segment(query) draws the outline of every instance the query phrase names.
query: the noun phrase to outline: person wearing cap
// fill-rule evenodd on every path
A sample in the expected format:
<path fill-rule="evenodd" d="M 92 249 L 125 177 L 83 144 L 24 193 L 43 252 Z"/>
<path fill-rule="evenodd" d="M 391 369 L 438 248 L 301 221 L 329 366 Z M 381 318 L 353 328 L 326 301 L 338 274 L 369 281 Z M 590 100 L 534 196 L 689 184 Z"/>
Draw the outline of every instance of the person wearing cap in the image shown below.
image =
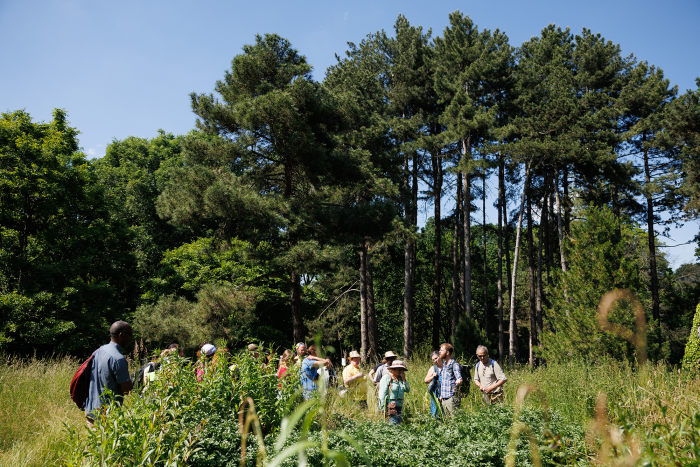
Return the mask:
<path fill-rule="evenodd" d="M 374 382 L 375 386 L 379 384 L 381 380 L 384 375 L 388 374 L 388 367 L 394 360 L 399 357 L 391 351 L 387 351 L 383 360 L 382 364 L 376 371 L 374 377 Z"/>
<path fill-rule="evenodd" d="M 410 386 L 405 375 L 406 368 L 401 360 L 395 360 L 387 368 L 389 372 L 382 377 L 379 386 L 379 398 L 380 406 L 383 410 L 387 421 L 392 424 L 397 425 L 401 423 L 402 419 L 402 409 L 404 402 L 404 397 L 405 393 L 410 392 Z"/>
<path fill-rule="evenodd" d="M 349 356 L 350 362 L 343 371 L 343 382 L 349 393 L 349 396 L 358 404 L 361 409 L 367 409 L 367 377 L 359 368 L 361 357 L 359 353 L 353 350 Z"/>
<path fill-rule="evenodd" d="M 213 344 L 207 343 L 202 344 L 200 349 L 197 353 L 198 360 L 196 369 L 197 381 L 202 381 L 204 376 L 207 372 L 208 364 L 212 358 L 215 354 L 217 349 Z"/>
<path fill-rule="evenodd" d="M 508 381 L 498 362 L 490 358 L 487 347 L 479 345 L 476 351 L 476 355 L 478 359 L 474 373 L 474 382 L 481 391 L 483 395 L 484 402 L 489 405 L 493 403 L 504 403 L 504 398 L 503 385 Z"/>
<path fill-rule="evenodd" d="M 87 425 L 90 429 L 94 428 L 94 422 L 101 406 L 106 402 L 101 397 L 106 390 L 113 392 L 115 403 L 120 404 L 124 395 L 128 393 L 134 388 L 128 370 L 128 364 L 123 354 L 123 348 L 133 340 L 133 332 L 131 326 L 123 321 L 117 321 L 110 326 L 110 342 L 102 346 L 93 353 L 93 358 L 89 376 L 88 392 L 84 407 Z"/>

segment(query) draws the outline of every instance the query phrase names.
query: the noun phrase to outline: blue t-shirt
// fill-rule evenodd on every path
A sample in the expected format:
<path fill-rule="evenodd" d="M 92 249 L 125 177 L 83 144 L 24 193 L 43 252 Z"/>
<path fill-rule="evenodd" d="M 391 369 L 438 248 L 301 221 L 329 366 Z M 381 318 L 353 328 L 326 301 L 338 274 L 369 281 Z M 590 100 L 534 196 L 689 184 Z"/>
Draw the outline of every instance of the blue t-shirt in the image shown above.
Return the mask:
<path fill-rule="evenodd" d="M 303 391 L 303 397 L 306 399 L 312 398 L 313 392 L 317 389 L 316 381 L 318 378 L 318 370 L 312 366 L 318 361 L 307 358 L 305 358 L 302 363 L 301 368 L 301 374 L 300 378 Z"/>
<path fill-rule="evenodd" d="M 124 396 L 119 385 L 130 381 L 130 377 L 128 371 L 128 364 L 122 353 L 122 348 L 114 341 L 102 346 L 92 354 L 94 357 L 92 362 L 87 400 L 85 404 L 85 411 L 87 415 L 94 417 L 94 411 L 102 405 L 101 397 L 105 390 L 110 390 L 117 396 Z M 117 401 L 121 404 L 121 397 L 117 397 Z"/>

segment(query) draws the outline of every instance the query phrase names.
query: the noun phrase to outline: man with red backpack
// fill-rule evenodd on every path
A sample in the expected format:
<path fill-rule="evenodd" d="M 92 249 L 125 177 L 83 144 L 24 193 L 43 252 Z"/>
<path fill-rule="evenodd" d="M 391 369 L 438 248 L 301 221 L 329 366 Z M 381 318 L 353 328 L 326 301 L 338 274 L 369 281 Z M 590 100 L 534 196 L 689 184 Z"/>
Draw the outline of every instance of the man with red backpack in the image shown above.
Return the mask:
<path fill-rule="evenodd" d="M 131 391 L 133 386 L 128 369 L 128 364 L 123 354 L 123 349 L 133 338 L 133 332 L 131 326 L 123 321 L 116 321 L 110 328 L 110 342 L 102 346 L 93 353 L 89 379 L 89 386 L 84 408 L 85 410 L 88 427 L 92 428 L 99 409 L 103 404 L 102 395 L 107 389 L 114 394 L 117 403 L 121 403 L 122 397 Z"/>

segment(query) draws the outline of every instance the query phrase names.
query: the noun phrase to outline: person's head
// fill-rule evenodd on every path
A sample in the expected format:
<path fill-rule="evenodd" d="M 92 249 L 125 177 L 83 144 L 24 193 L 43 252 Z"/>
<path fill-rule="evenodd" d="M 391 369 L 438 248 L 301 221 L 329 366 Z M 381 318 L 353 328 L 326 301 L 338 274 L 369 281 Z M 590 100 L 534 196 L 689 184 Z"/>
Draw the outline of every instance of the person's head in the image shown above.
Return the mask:
<path fill-rule="evenodd" d="M 388 367 L 388 369 L 394 377 L 399 377 L 403 375 L 407 370 L 403 363 L 403 361 L 399 360 L 394 360 Z"/>
<path fill-rule="evenodd" d="M 167 348 L 167 350 L 174 350 L 174 354 L 176 352 L 180 358 L 184 358 L 184 354 L 182 348 L 176 343 L 171 343 Z"/>
<path fill-rule="evenodd" d="M 292 352 L 289 350 L 285 350 L 281 356 L 280 359 L 280 366 L 287 366 L 292 356 Z"/>
<path fill-rule="evenodd" d="M 382 362 L 387 364 L 387 366 L 391 365 L 392 362 L 398 358 L 398 356 L 391 351 L 387 351 Z"/>
<path fill-rule="evenodd" d="M 306 345 L 306 344 L 302 342 L 303 343 L 298 343 L 296 346 L 296 351 L 298 356 L 303 356 L 305 355 L 307 350 Z"/>
<path fill-rule="evenodd" d="M 448 343 L 442 343 L 440 347 L 440 357 L 443 359 L 447 359 L 452 358 L 454 351 L 454 349 L 452 345 Z"/>
<path fill-rule="evenodd" d="M 317 356 L 316 351 L 315 345 L 310 345 L 307 351 L 308 355 L 313 356 Z"/>
<path fill-rule="evenodd" d="M 361 358 L 360 354 L 356 351 L 352 350 L 349 356 L 350 364 L 352 364 L 355 368 L 359 367 L 361 359 Z"/>
<path fill-rule="evenodd" d="M 476 354 L 477 358 L 483 363 L 484 363 L 488 362 L 489 356 L 488 350 L 486 346 L 482 345 L 477 346 Z"/>
<path fill-rule="evenodd" d="M 431 354 L 431 359 L 435 365 L 439 365 L 441 362 L 440 352 L 438 350 L 434 350 Z"/>
<path fill-rule="evenodd" d="M 216 352 L 216 348 L 213 344 L 207 343 L 203 343 L 200 349 L 200 350 L 197 355 L 199 357 L 209 358 L 213 356 Z"/>
<path fill-rule="evenodd" d="M 248 351 L 252 353 L 254 358 L 258 360 L 259 356 L 258 348 L 257 344 L 252 343 L 248 345 Z"/>
<path fill-rule="evenodd" d="M 124 347 L 133 340 L 133 331 L 130 325 L 123 321 L 117 321 L 112 324 L 110 328 L 110 335 L 111 341 L 117 344 L 122 347 Z"/>

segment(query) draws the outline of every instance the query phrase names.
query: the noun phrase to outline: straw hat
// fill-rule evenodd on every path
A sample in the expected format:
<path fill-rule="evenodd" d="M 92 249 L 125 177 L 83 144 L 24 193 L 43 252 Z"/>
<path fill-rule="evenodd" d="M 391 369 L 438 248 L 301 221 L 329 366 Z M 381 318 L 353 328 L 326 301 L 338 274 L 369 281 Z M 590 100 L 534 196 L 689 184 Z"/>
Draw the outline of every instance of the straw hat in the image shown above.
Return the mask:
<path fill-rule="evenodd" d="M 402 369 L 408 371 L 406 367 L 404 366 L 403 361 L 399 360 L 394 360 L 390 366 L 388 366 L 388 369 Z"/>
<path fill-rule="evenodd" d="M 361 358 L 360 354 L 356 351 L 354 351 L 354 350 L 350 352 L 349 357 L 350 359 L 357 358 Z"/>
<path fill-rule="evenodd" d="M 248 345 L 248 351 L 249 351 L 253 352 L 258 350 L 258 346 L 256 344 L 252 343 Z"/>
<path fill-rule="evenodd" d="M 391 351 L 387 351 L 385 354 L 385 358 L 398 358 L 398 356 Z"/>

